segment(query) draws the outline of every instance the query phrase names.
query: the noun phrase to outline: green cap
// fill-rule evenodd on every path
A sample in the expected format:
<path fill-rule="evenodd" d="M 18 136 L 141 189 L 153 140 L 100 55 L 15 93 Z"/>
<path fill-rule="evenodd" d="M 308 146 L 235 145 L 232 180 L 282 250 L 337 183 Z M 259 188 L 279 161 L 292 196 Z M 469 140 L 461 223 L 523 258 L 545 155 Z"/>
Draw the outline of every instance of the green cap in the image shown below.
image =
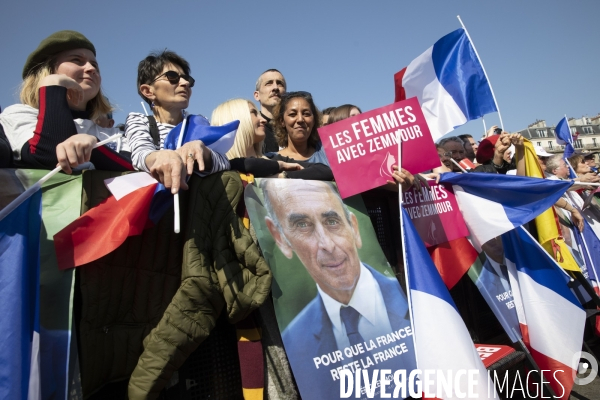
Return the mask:
<path fill-rule="evenodd" d="M 22 74 L 23 80 L 31 73 L 35 72 L 40 65 L 50 57 L 63 51 L 81 48 L 87 49 L 91 51 L 96 55 L 96 51 L 94 46 L 85 36 L 78 32 L 70 30 L 63 30 L 54 33 L 42 41 L 37 48 L 29 56 L 24 66 Z"/>

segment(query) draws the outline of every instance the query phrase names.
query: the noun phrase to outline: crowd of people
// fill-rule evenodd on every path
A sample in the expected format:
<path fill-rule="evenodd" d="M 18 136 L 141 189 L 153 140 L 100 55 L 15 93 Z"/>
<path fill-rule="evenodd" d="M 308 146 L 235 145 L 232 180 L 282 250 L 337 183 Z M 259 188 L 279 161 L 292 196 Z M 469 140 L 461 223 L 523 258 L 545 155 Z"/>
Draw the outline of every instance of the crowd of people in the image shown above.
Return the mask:
<path fill-rule="evenodd" d="M 28 57 L 22 70 L 21 103 L 7 107 L 0 115 L 0 167 L 51 169 L 58 165 L 68 174 L 74 169 L 91 168 L 114 171 L 138 170 L 148 172 L 174 193 L 187 188 L 187 178 L 194 173 L 203 176 L 230 169 L 260 177 L 308 179 L 330 181 L 334 178 L 317 130 L 321 126 L 334 123 L 362 113 L 358 106 L 349 104 L 319 110 L 310 93 L 303 91 L 287 92 L 287 83 L 282 73 L 275 69 L 267 69 L 257 79 L 254 93 L 259 109 L 250 99 L 233 99 L 216 106 L 209 121 L 203 117 L 205 123 L 220 126 L 236 120 L 240 123 L 233 147 L 225 155 L 214 151 L 199 140 L 191 141 L 174 150 L 166 149 L 164 141 L 168 133 L 185 118 L 195 82 L 188 62 L 178 54 L 167 50 L 150 54 L 139 63 L 137 77 L 138 94 L 152 111 L 148 114 L 130 112 L 123 126 L 113 127 L 112 106 L 101 90 L 102 79 L 94 45 L 82 33 L 67 30 L 57 32 L 44 39 Z M 526 175 L 523 140 L 521 134 L 504 132 L 494 125 L 480 141 L 468 134 L 445 138 L 436 143 L 441 166 L 432 169 L 428 179 L 444 172 L 477 172 Z M 584 184 L 600 182 L 595 162 L 596 153 L 575 154 L 566 162 L 561 154 L 551 155 L 537 145 L 535 149 L 541 171 L 550 179 L 573 179 L 579 184 L 573 187 L 584 198 L 592 188 Z M 579 201 L 567 197 L 556 206 L 567 209 L 574 224 L 580 226 L 582 219 Z M 406 189 L 416 181 L 408 171 L 394 166 L 393 178 Z M 96 143 L 119 134 L 119 140 L 97 148 Z M 597 221 L 597 208 L 594 202 L 593 215 Z"/>
<path fill-rule="evenodd" d="M 137 92 L 152 112 L 147 115 L 131 111 L 123 126 L 113 127 L 112 106 L 101 90 L 102 79 L 94 45 L 82 33 L 67 30 L 57 32 L 44 39 L 28 57 L 22 70 L 21 103 L 6 108 L 0 115 L 0 167 L 51 169 L 58 165 L 68 174 L 74 169 L 92 168 L 115 171 L 135 170 L 148 172 L 174 193 L 187 188 L 187 178 L 194 173 L 203 176 L 230 169 L 260 177 L 289 178 L 331 181 L 334 177 L 316 129 L 362 113 L 358 106 L 349 104 L 319 110 L 310 93 L 303 91 L 287 92 L 287 83 L 282 73 L 275 69 L 267 69 L 258 77 L 253 95 L 259 106 L 249 99 L 232 99 L 217 106 L 207 124 L 219 126 L 236 120 L 240 122 L 234 145 L 226 154 L 217 153 L 198 140 L 188 142 L 175 150 L 165 149 L 164 140 L 168 133 L 185 118 L 195 82 L 188 62 L 178 54 L 167 50 L 150 54 L 138 63 Z M 480 141 L 468 134 L 445 138 L 436 143 L 441 166 L 432 170 L 428 178 L 444 172 L 477 172 L 526 175 L 522 135 L 506 133 L 494 125 Z M 580 184 L 574 187 L 584 197 L 592 188 L 582 184 L 599 182 L 594 153 L 572 155 L 566 162 L 562 155 L 551 155 L 537 145 L 535 149 L 541 170 L 549 179 L 573 179 Z M 408 171 L 394 166 L 394 180 L 407 188 L 416 181 Z M 571 200 L 557 203 L 558 207 L 572 209 L 571 218 L 576 225 L 581 224 L 581 215 Z M 105 146 L 95 147 L 98 142 L 123 132 L 125 136 Z"/>
<path fill-rule="evenodd" d="M 81 33 L 73 31 L 59 31 L 44 39 L 26 60 L 22 72 L 21 103 L 7 107 L 0 115 L 0 167 L 52 169 L 59 165 L 65 173 L 91 168 L 113 171 L 145 171 L 176 193 L 188 188 L 188 178 L 194 174 L 202 177 L 222 171 L 233 170 L 259 177 L 332 181 L 334 177 L 318 133 L 317 128 L 363 113 L 359 106 L 348 104 L 319 110 L 311 94 L 304 91 L 287 91 L 287 83 L 282 73 L 275 69 L 267 69 L 257 79 L 252 100 L 239 98 L 228 100 L 213 110 L 210 120 L 202 117 L 207 125 L 221 126 L 237 120 L 239 124 L 233 147 L 225 154 L 214 151 L 199 140 L 190 141 L 175 150 L 165 149 L 165 139 L 170 131 L 184 121 L 195 84 L 190 64 L 181 56 L 169 50 L 151 53 L 139 63 L 137 71 L 138 94 L 151 110 L 148 114 L 130 112 L 123 126 L 114 127 L 111 104 L 101 91 L 102 79 L 94 45 Z M 445 172 L 466 173 L 470 172 L 530 176 L 526 163 L 524 138 L 519 133 L 507 133 L 494 126 L 479 140 L 468 134 L 445 138 L 436 143 L 440 164 L 426 175 L 416 176 L 394 165 L 393 179 L 406 190 L 412 185 Z M 549 179 L 573 179 L 576 184 L 555 205 L 568 223 L 582 231 L 585 218 L 600 237 L 600 210 L 597 198 L 589 208 L 584 204 L 593 194 L 594 187 L 588 184 L 600 182 L 595 153 L 576 153 L 566 160 L 562 154 L 550 154 L 539 146 L 534 146 L 541 175 Z M 105 146 L 96 146 L 99 142 L 119 134 L 119 139 Z"/>

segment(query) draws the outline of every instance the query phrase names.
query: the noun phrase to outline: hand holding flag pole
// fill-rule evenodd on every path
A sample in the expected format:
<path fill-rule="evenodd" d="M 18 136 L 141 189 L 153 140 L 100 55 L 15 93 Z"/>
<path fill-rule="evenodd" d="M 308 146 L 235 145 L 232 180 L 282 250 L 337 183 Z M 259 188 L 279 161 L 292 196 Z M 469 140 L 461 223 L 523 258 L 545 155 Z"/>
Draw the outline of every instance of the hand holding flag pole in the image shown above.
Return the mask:
<path fill-rule="evenodd" d="M 43 177 L 37 182 L 22 193 L 4 208 L 0 212 L 0 221 L 3 219 L 21 204 L 34 193 L 41 188 L 44 183 L 59 172 L 62 168 L 58 166 Z M 122 138 L 123 134 L 116 134 L 107 139 L 97 143 L 93 148 L 97 148 L 106 144 L 117 140 Z"/>

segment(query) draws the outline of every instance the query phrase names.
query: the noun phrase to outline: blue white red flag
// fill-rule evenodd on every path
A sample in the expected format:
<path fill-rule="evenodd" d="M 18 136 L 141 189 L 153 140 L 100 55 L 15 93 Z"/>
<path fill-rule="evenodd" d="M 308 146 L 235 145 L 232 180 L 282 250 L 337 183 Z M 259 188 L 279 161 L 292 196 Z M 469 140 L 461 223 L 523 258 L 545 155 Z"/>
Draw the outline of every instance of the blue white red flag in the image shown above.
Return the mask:
<path fill-rule="evenodd" d="M 434 141 L 451 131 L 456 127 L 464 124 L 468 121 L 479 118 L 486 114 L 497 111 L 489 83 L 479 59 L 464 29 L 459 29 L 446 35 L 394 76 L 396 93 L 395 102 L 417 96 Z"/>
<path fill-rule="evenodd" d="M 406 251 L 405 267 L 408 273 L 408 286 L 412 309 L 415 346 L 417 358 L 417 368 L 421 370 L 451 371 L 453 380 L 458 372 L 462 373 L 465 379 L 457 379 L 451 387 L 453 393 L 434 392 L 435 397 L 442 399 L 461 398 L 460 394 L 467 393 L 467 376 L 470 370 L 476 372 L 477 383 L 473 388 L 474 398 L 483 399 L 498 399 L 497 394 L 464 323 L 450 295 L 406 211 L 402 209 L 403 232 Z M 443 388 L 436 376 L 434 388 Z"/>
<path fill-rule="evenodd" d="M 182 144 L 195 140 L 201 140 L 208 147 L 214 151 L 223 154 L 230 150 L 233 145 L 239 122 L 237 120 L 221 126 L 211 126 L 206 118 L 200 115 L 188 115 Z M 183 122 L 173 128 L 167 135 L 164 142 L 164 149 L 176 150 Z"/>
<path fill-rule="evenodd" d="M 556 134 L 557 143 L 565 146 L 564 155 L 565 159 L 570 157 L 575 151 L 573 145 L 573 136 L 570 129 L 567 118 L 563 117 L 556 126 L 555 130 Z"/>
<path fill-rule="evenodd" d="M 491 239 L 526 223 L 530 221 L 553 205 L 572 184 L 573 182 L 516 176 L 508 176 L 500 174 L 472 173 L 467 174 L 443 173 L 440 179 L 440 183 L 449 183 L 453 185 L 454 190 L 459 207 L 469 230 L 475 247 L 479 252 L 482 245 Z"/>
<path fill-rule="evenodd" d="M 39 342 L 40 338 L 39 304 L 40 258 L 41 190 L 37 190 L 32 196 L 27 199 L 0 221 L 0 304 L 4 305 L 0 322 L 0 399 L 41 399 Z"/>
<path fill-rule="evenodd" d="M 585 324 L 586 314 L 579 302 L 566 284 L 565 274 L 545 250 L 523 229 L 516 229 L 503 235 L 503 243 L 507 265 L 523 338 L 534 359 L 544 374 L 544 380 L 549 383 L 558 398 L 568 399 L 574 382 L 574 378 L 579 362 Z"/>

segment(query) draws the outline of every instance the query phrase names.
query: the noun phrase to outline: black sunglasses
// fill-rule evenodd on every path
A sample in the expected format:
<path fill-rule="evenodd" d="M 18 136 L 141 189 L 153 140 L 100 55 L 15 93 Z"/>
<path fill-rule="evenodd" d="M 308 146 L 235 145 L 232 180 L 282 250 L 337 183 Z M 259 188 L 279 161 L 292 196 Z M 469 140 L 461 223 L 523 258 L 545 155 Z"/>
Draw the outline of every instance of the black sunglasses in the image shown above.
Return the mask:
<path fill-rule="evenodd" d="M 163 76 L 165 76 L 169 82 L 169 83 L 174 84 L 178 84 L 181 78 L 185 79 L 189 84 L 190 88 L 194 86 L 196 80 L 189 75 L 183 74 L 179 74 L 179 73 L 175 71 L 170 70 L 161 74 L 154 79 L 151 83 L 153 83 Z"/>

